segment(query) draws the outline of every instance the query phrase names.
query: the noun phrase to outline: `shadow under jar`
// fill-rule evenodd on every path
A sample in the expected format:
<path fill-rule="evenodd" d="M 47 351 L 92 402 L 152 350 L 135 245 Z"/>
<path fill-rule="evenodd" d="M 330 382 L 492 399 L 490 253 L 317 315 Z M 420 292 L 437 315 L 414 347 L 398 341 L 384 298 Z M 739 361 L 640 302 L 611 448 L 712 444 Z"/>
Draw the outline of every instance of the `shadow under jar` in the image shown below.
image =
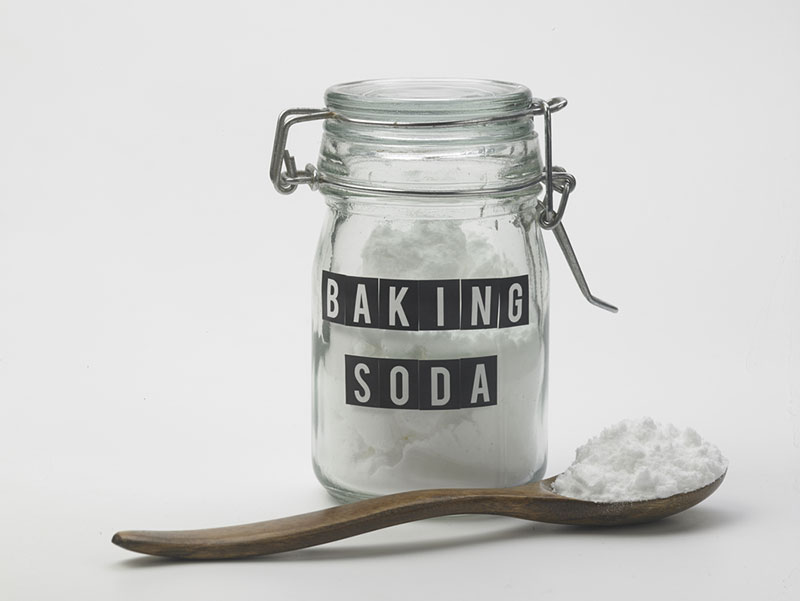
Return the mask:
<path fill-rule="evenodd" d="M 540 202 L 547 189 L 547 162 L 542 161 L 532 115 L 551 111 L 522 85 L 484 80 L 372 80 L 332 86 L 325 94 L 326 110 L 296 110 L 295 121 L 325 118 L 319 162 L 299 173 L 285 146 L 292 115 L 281 116 L 271 174 L 280 192 L 291 192 L 299 182 L 319 186 L 328 208 L 313 267 L 313 463 L 318 479 L 336 499 L 346 501 L 412 489 L 439 487 L 507 487 L 538 480 L 544 475 L 547 450 L 548 272 L 540 225 L 543 218 L 556 219 L 556 212 Z M 566 174 L 549 172 L 564 183 Z"/>

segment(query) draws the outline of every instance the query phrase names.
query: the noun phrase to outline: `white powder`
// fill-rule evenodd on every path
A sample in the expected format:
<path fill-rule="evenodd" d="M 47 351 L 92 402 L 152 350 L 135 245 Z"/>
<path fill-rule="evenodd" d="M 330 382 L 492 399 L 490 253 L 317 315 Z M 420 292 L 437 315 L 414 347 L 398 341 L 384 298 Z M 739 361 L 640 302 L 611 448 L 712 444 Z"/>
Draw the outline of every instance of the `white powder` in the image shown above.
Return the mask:
<path fill-rule="evenodd" d="M 670 424 L 660 424 L 649 418 L 625 420 L 609 427 L 577 449 L 575 462 L 553 482 L 553 491 L 564 496 L 598 502 L 631 501 L 662 498 L 700 488 L 714 481 L 726 471 L 728 463 L 717 448 L 705 441 L 691 428 L 681 430 Z"/>
<path fill-rule="evenodd" d="M 525 483 L 542 474 L 546 453 L 545 411 L 546 336 L 535 295 L 531 296 L 529 325 L 501 329 L 404 332 L 350 327 L 331 323 L 329 341 L 317 366 L 316 463 L 324 479 L 336 486 L 370 496 L 411 489 L 446 486 L 509 486 Z M 415 279 L 503 277 L 529 273 L 530 266 L 522 244 L 510 246 L 517 254 L 505 257 L 490 241 L 497 233 L 478 220 L 472 223 L 412 220 L 376 226 L 365 240 L 356 269 L 352 260 L 339 262 L 336 254 L 330 270 L 354 275 Z M 386 410 L 344 404 L 344 355 L 417 359 L 443 359 L 497 355 L 498 404 L 492 407 L 443 411 Z"/>

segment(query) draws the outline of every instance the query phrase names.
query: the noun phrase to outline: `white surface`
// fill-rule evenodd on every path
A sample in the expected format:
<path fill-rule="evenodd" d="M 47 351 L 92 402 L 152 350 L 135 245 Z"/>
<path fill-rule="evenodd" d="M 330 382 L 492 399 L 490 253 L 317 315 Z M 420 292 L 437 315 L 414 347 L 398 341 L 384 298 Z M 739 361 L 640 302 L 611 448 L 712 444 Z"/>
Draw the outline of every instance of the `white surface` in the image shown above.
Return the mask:
<path fill-rule="evenodd" d="M 666 598 L 796 599 L 800 588 L 800 253 L 796 232 L 800 218 L 798 82 L 800 8 L 796 2 L 642 3 L 507 3 L 494 12 L 484 3 L 304 4 L 253 2 L 6 2 L 0 4 L 0 523 L 0 595 L 3 599 L 330 598 Z M 700 507 L 655 525 L 617 530 L 584 530 L 497 519 L 454 519 L 409 525 L 312 550 L 242 563 L 176 564 L 135 557 L 108 542 L 116 529 L 197 527 L 257 520 L 320 507 L 328 502 L 310 470 L 309 270 L 324 205 L 308 190 L 280 199 L 267 182 L 266 170 L 275 118 L 284 107 L 318 105 L 326 85 L 359 78 L 404 75 L 484 76 L 523 82 L 541 96 L 564 95 L 572 104 L 555 122 L 555 155 L 580 181 L 565 221 L 595 292 L 622 307 L 617 317 L 592 308 L 581 299 L 552 240 L 551 474 L 569 465 L 575 447 L 606 424 L 643 414 L 695 428 L 730 458 L 730 472 L 722 488 Z M 314 159 L 319 130 L 310 125 L 293 131 L 292 145 L 300 163 Z"/>

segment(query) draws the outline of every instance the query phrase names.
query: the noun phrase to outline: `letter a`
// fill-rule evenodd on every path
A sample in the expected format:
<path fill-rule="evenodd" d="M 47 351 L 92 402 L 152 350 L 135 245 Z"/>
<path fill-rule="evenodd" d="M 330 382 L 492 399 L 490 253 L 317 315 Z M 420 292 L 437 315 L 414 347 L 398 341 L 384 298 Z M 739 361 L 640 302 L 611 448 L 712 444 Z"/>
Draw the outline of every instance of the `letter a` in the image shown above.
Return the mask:
<path fill-rule="evenodd" d="M 371 319 L 366 288 L 364 284 L 358 284 L 356 289 L 355 308 L 354 307 L 353 323 L 355 324 L 359 323 L 359 317 L 363 315 L 365 324 L 371 324 Z"/>
<path fill-rule="evenodd" d="M 489 391 L 488 381 L 485 364 L 479 362 L 476 367 L 470 403 L 473 404 L 478 404 L 478 396 L 482 394 L 483 398 L 482 403 L 491 403 Z"/>

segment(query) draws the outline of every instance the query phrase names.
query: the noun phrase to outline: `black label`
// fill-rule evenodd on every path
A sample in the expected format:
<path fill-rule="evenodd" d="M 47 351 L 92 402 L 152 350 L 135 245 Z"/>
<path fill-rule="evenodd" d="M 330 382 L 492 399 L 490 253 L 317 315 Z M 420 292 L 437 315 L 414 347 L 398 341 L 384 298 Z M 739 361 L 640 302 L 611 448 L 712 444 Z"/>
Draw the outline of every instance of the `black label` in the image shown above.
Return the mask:
<path fill-rule="evenodd" d="M 499 300 L 500 296 L 501 280 L 475 279 L 461 280 L 461 329 L 465 330 L 474 329 L 483 329 L 496 328 L 498 323 L 498 314 L 500 306 Z"/>
<path fill-rule="evenodd" d="M 419 329 L 428 331 L 433 330 L 456 330 L 460 328 L 460 280 L 419 281 Z"/>
<path fill-rule="evenodd" d="M 380 396 L 380 404 L 381 408 L 398 409 L 419 409 L 418 361 L 408 360 L 380 359 L 380 380 L 379 384 Z"/>
<path fill-rule="evenodd" d="M 529 278 L 528 274 L 514 277 L 455 280 L 404 280 L 348 276 L 323 270 L 321 286 L 322 318 L 327 321 L 357 327 L 418 331 L 486 329 L 514 327 L 529 324 Z"/>
<path fill-rule="evenodd" d="M 373 328 L 382 327 L 378 322 L 379 312 L 378 281 L 373 278 L 344 277 L 345 320 L 345 324 L 351 326 Z"/>
<path fill-rule="evenodd" d="M 345 355 L 345 400 L 347 404 L 388 409 L 425 410 L 452 410 L 497 405 L 497 356 L 492 356 L 445 360 L 414 360 L 365 357 Z"/>
<path fill-rule="evenodd" d="M 380 407 L 380 359 L 374 358 L 345 355 L 346 382 L 346 402 L 350 404 L 375 407 Z"/>
<path fill-rule="evenodd" d="M 419 385 L 420 410 L 445 410 L 456 409 L 460 408 L 461 366 L 461 360 L 424 360 L 419 362 Z"/>
<path fill-rule="evenodd" d="M 381 329 L 404 330 L 418 330 L 419 323 L 418 314 L 418 281 L 402 280 L 378 279 L 380 292 L 379 297 L 380 325 Z"/>
<path fill-rule="evenodd" d="M 461 408 L 497 405 L 497 356 L 492 356 L 460 359 L 462 393 L 460 397 L 460 404 Z"/>
<path fill-rule="evenodd" d="M 324 320 L 336 323 L 344 324 L 346 312 L 345 300 L 346 292 L 344 283 L 348 277 L 323 270 L 322 275 L 321 291 L 322 297 L 322 315 Z"/>
<path fill-rule="evenodd" d="M 528 282 L 528 275 L 503 279 L 504 284 L 500 288 L 500 292 L 498 300 L 499 306 L 499 328 L 505 328 L 529 323 Z"/>

